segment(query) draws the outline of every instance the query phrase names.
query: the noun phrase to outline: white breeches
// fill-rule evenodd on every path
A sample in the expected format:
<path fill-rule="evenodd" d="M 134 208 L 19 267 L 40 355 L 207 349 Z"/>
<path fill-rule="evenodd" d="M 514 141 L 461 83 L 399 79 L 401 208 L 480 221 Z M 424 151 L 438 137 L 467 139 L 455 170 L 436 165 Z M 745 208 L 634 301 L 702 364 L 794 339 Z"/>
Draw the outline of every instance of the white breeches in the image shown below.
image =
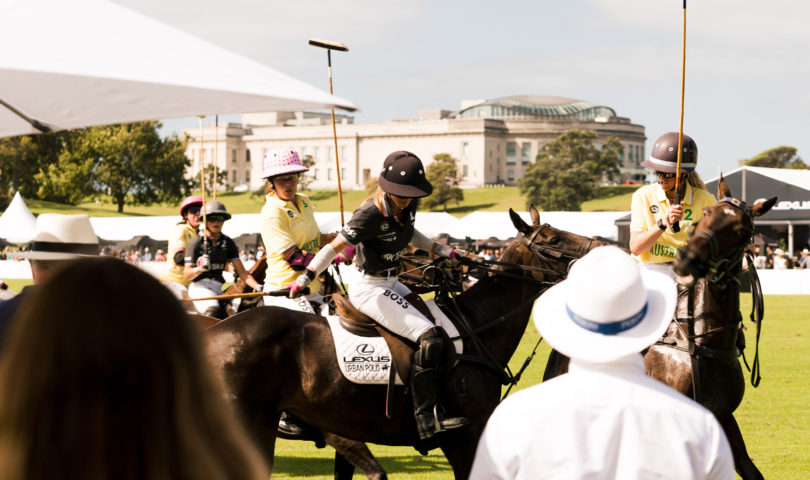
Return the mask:
<path fill-rule="evenodd" d="M 672 263 L 651 263 L 639 262 L 638 265 L 642 269 L 663 273 L 669 276 L 672 280 L 677 281 L 676 275 L 672 268 Z"/>
<path fill-rule="evenodd" d="M 302 296 L 292 299 L 288 297 L 280 296 L 266 296 L 262 297 L 265 306 L 277 306 L 294 310 L 315 314 L 316 312 L 313 306 L 313 302 L 320 306 L 323 301 L 323 297 L 319 293 L 315 293 L 306 296 Z M 324 315 L 328 314 L 328 305 L 323 305 L 327 309 L 325 314 L 322 309 L 319 314 Z"/>
<path fill-rule="evenodd" d="M 213 279 L 206 278 L 201 280 L 190 283 L 188 287 L 188 295 L 192 298 L 199 298 L 223 295 L 221 283 Z M 192 302 L 199 312 L 204 313 L 209 307 L 216 307 L 220 304 L 218 300 L 202 300 Z"/>
<path fill-rule="evenodd" d="M 389 330 L 403 337 L 416 341 L 425 332 L 435 325 L 423 315 L 403 298 L 412 292 L 404 285 L 399 282 L 396 275 L 388 277 L 382 277 L 365 274 L 361 274 L 349 284 L 349 299 L 356 308 L 382 325 Z"/>

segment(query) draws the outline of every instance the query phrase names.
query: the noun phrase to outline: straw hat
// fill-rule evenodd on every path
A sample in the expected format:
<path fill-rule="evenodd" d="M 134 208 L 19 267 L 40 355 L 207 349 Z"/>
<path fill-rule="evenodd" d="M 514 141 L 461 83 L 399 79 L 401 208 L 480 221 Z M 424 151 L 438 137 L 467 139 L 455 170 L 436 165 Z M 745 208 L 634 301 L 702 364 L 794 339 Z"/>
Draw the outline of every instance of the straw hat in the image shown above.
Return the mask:
<path fill-rule="evenodd" d="M 641 351 L 659 339 L 667 329 L 675 310 L 677 291 L 674 281 L 666 274 L 641 269 L 629 255 L 616 246 L 597 247 L 573 265 L 567 279 L 546 291 L 533 305 L 533 318 L 538 330 L 553 348 L 572 358 L 602 364 Z"/>
<path fill-rule="evenodd" d="M 37 217 L 36 222 L 35 235 L 29 246 L 29 250 L 15 254 L 16 257 L 38 260 L 65 260 L 88 255 L 96 255 L 100 252 L 98 239 L 86 214 L 66 215 L 51 213 L 43 213 Z"/>

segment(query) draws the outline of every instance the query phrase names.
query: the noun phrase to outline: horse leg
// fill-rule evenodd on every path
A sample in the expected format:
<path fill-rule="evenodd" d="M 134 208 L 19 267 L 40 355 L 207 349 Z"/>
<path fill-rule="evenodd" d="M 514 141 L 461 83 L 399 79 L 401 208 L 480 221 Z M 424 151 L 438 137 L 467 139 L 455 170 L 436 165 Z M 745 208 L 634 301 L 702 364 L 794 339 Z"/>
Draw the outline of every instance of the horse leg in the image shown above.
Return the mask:
<path fill-rule="evenodd" d="M 324 436 L 326 443 L 332 446 L 335 450 L 335 474 L 334 478 L 337 480 L 351 480 L 356 466 L 371 480 L 387 480 L 387 475 L 386 473 L 370 451 L 365 443 L 347 439 L 328 432 L 324 432 Z"/>
<path fill-rule="evenodd" d="M 749 456 L 740 430 L 738 424 L 732 414 L 728 415 L 718 419 L 726 435 L 731 447 L 736 471 L 743 480 L 755 480 L 764 479 L 764 477 L 754 464 Z"/>
<path fill-rule="evenodd" d="M 441 449 L 453 470 L 455 480 L 465 480 L 469 477 L 477 446 L 481 431 L 472 432 L 466 429 L 464 432 L 454 433 L 442 433 L 448 437 L 442 439 Z M 449 438 L 451 434 L 455 438 Z"/>
<path fill-rule="evenodd" d="M 552 349 L 549 355 L 543 377 L 543 381 L 545 381 L 568 372 L 569 358 L 566 356 L 553 349 Z"/>

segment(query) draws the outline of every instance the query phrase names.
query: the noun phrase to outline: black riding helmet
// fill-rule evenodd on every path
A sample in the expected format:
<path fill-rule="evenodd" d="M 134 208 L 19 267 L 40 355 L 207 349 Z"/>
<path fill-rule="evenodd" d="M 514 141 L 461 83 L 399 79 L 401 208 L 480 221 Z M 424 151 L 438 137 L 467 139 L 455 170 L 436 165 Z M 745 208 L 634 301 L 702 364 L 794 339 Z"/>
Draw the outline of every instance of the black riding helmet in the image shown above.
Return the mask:
<path fill-rule="evenodd" d="M 412 153 L 405 151 L 397 151 L 388 155 L 384 162 L 379 178 L 379 185 L 384 192 L 400 197 L 413 198 L 426 197 L 432 193 L 433 187 L 426 178 L 424 168 L 420 159 Z"/>
<path fill-rule="evenodd" d="M 677 169 L 678 132 L 668 132 L 659 137 L 654 144 L 649 159 L 642 161 L 640 166 L 661 172 L 670 173 L 675 173 Z M 696 166 L 698 157 L 698 152 L 696 144 L 692 138 L 684 134 L 682 141 L 683 151 L 681 161 L 681 173 L 694 171 Z"/>
<path fill-rule="evenodd" d="M 211 200 L 205 203 L 204 210 L 206 217 L 211 216 L 223 217 L 226 221 L 231 218 L 231 214 L 228 213 L 223 203 L 215 200 Z"/>

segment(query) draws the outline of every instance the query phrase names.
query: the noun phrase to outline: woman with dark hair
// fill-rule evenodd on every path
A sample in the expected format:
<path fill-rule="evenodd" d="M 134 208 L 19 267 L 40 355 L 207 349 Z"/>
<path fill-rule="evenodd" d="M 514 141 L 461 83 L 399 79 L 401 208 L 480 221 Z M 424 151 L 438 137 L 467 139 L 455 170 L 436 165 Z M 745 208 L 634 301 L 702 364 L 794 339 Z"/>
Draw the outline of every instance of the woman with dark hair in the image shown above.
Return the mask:
<path fill-rule="evenodd" d="M 199 331 L 170 292 L 149 274 L 118 259 L 99 257 L 74 260 L 45 283 L 22 305 L 0 364 L 0 478 L 14 480 L 67 480 L 218 479 L 267 480 L 269 473 L 224 400 L 223 394 L 208 365 Z"/>
<path fill-rule="evenodd" d="M 411 291 L 398 280 L 397 274 L 403 252 L 409 245 L 443 257 L 454 258 L 467 252 L 455 251 L 446 245 L 433 241 L 414 228 L 418 199 L 432 194 L 432 186 L 426 178 L 421 160 L 411 152 L 398 151 L 390 154 L 385 160 L 380 174 L 378 191 L 357 209 L 337 237 L 319 251 L 309 264 L 306 271 L 290 285 L 291 295 L 305 287 L 341 253 L 348 247 L 358 247 L 354 263 L 362 274 L 349 285 L 349 297 L 354 306 L 389 330 L 416 343 L 418 349 L 414 355 L 411 383 L 416 422 L 420 437 L 425 440 L 444 430 L 464 427 L 469 422 L 464 417 L 445 417 L 437 402 L 447 334 L 409 304 Z"/>

